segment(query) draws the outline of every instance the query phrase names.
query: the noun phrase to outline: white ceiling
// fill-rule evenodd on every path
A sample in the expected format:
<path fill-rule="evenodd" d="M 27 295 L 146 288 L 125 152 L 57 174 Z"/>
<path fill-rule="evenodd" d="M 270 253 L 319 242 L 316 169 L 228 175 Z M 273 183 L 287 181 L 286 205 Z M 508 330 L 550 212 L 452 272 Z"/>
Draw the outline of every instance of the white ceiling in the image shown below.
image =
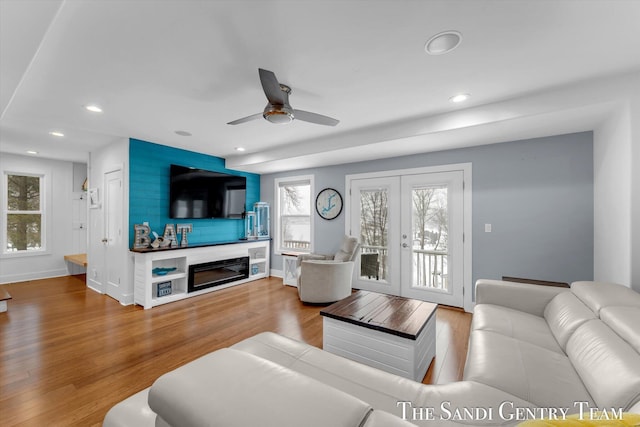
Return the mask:
<path fill-rule="evenodd" d="M 592 129 L 609 111 L 602 99 L 564 101 L 568 87 L 579 93 L 601 80 L 640 70 L 640 1 L 517 0 L 243 1 L 110 1 L 0 0 L 0 151 L 24 154 L 27 149 L 38 150 L 40 156 L 86 162 L 88 152 L 122 137 L 131 137 L 228 158 L 227 167 L 261 173 L 338 163 Z M 226 122 L 262 111 L 266 103 L 258 77 L 258 67 L 274 71 L 279 81 L 292 87 L 291 106 L 341 119 L 339 126 L 327 127 L 296 121 L 286 127 L 259 120 L 231 127 Z M 431 36 L 447 29 L 463 33 L 462 45 L 447 55 L 425 55 L 424 44 Z M 472 93 L 471 99 L 462 105 L 449 102 L 450 96 L 462 92 Z M 104 108 L 103 114 L 89 113 L 82 107 L 95 102 Z M 60 139 L 47 134 L 58 129 L 67 135 Z M 191 132 L 190 138 L 176 135 L 176 129 Z M 240 156 L 234 149 L 240 145 L 248 150 Z"/>

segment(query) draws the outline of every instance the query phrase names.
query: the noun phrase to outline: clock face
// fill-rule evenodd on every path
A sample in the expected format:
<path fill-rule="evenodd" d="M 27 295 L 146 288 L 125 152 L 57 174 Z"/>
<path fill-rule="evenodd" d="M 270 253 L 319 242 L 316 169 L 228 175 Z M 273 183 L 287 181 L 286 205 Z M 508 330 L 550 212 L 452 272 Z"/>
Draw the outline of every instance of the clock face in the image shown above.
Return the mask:
<path fill-rule="evenodd" d="M 320 191 L 316 199 L 316 209 L 319 215 L 323 218 L 329 220 L 336 218 L 341 213 L 343 206 L 343 201 L 341 195 L 337 190 L 331 188 L 327 188 Z"/>

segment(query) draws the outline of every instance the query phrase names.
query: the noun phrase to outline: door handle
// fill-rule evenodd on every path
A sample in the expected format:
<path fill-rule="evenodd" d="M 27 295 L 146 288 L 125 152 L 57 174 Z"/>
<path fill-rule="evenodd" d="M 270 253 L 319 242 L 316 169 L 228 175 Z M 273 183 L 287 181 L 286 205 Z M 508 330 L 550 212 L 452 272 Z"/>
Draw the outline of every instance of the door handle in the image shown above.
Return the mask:
<path fill-rule="evenodd" d="M 402 248 L 408 248 L 408 244 L 407 243 L 403 243 L 402 246 Z"/>
<path fill-rule="evenodd" d="M 109 239 L 108 241 L 108 238 L 104 238 L 100 241 L 103 243 L 108 243 Z"/>

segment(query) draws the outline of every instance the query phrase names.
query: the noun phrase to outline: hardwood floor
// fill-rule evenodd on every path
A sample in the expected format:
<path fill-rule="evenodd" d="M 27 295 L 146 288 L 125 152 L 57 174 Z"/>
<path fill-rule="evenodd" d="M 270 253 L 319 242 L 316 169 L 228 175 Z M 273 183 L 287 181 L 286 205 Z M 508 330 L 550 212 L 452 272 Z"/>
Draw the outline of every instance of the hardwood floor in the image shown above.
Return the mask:
<path fill-rule="evenodd" d="M 124 398 L 150 385 L 160 375 L 200 356 L 263 331 L 274 331 L 322 348 L 322 321 L 319 311 L 322 307 L 304 305 L 298 300 L 296 288 L 282 285 L 280 278 L 269 278 L 146 310 L 138 306 L 122 306 L 114 300 L 86 288 L 83 275 L 2 285 L 13 297 L 6 313 L 0 313 L 0 423 L 5 426 L 98 426 L 109 408 Z M 471 315 L 457 309 L 439 308 L 437 312 L 437 355 L 425 377 L 424 383 L 445 383 L 461 379 L 466 355 Z"/>

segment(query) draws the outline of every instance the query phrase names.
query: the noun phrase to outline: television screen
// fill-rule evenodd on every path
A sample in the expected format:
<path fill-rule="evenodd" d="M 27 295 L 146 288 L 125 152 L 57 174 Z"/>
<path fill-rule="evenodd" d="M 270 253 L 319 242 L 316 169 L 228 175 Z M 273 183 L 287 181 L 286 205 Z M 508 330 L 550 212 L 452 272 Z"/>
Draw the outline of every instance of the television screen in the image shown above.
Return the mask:
<path fill-rule="evenodd" d="M 171 165 L 170 172 L 170 218 L 177 219 L 220 218 L 242 218 L 245 211 L 246 197 L 246 177 L 175 165 Z"/>

